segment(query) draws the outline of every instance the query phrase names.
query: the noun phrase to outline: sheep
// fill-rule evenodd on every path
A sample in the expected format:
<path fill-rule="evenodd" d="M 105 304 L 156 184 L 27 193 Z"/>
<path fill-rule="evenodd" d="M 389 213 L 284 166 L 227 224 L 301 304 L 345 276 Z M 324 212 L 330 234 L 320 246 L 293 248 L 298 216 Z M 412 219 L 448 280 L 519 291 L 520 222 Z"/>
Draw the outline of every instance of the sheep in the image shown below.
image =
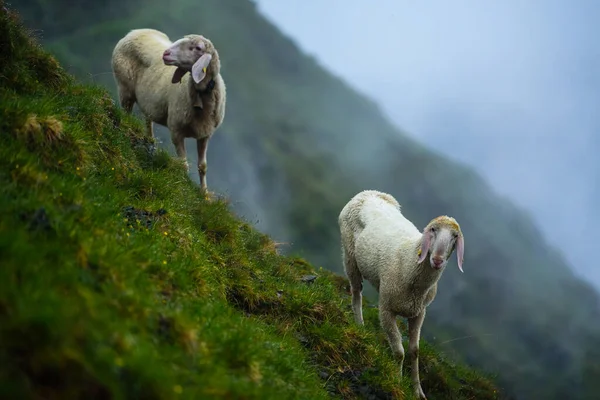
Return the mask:
<path fill-rule="evenodd" d="M 136 102 L 146 118 L 147 136 L 154 138 L 152 122 L 168 127 L 178 157 L 182 159 L 188 171 L 184 138 L 197 138 L 198 168 L 201 190 L 207 193 L 207 183 L 206 179 L 207 165 L 206 153 L 209 139 L 225 118 L 226 88 L 220 72 L 220 61 L 218 53 L 211 41 L 203 36 L 194 34 L 187 35 L 172 43 L 166 34 L 154 29 L 134 29 L 117 42 L 112 55 L 112 72 L 117 85 L 120 104 L 127 113 L 131 113 Z"/>
<path fill-rule="evenodd" d="M 440 216 L 430 221 L 422 233 L 401 213 L 400 205 L 392 195 L 374 190 L 366 190 L 357 194 L 344 206 L 338 218 L 341 236 L 342 258 L 352 295 L 352 306 L 355 322 L 359 325 L 364 325 L 362 313 L 362 282 L 364 278 L 374 286 L 379 294 L 379 319 L 393 353 L 399 362 L 401 377 L 404 357 L 401 334 L 396 323 L 396 315 L 408 318 L 409 348 L 412 368 L 411 377 L 416 398 L 426 399 L 419 379 L 418 360 L 420 333 L 427 307 L 434 300 L 437 290 L 437 284 L 452 252 L 456 249 L 459 270 L 463 273 L 464 239 L 460 227 L 455 219 L 447 216 Z"/>

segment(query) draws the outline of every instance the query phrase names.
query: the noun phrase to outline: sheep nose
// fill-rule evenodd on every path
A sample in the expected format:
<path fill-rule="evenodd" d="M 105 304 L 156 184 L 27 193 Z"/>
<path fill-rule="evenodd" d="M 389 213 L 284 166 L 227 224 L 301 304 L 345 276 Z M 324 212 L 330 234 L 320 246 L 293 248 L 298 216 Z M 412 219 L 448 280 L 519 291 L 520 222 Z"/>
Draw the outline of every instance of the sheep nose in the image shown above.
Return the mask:
<path fill-rule="evenodd" d="M 435 267 L 439 267 L 443 262 L 445 260 L 441 257 L 435 256 L 431 258 Z"/>
<path fill-rule="evenodd" d="M 170 49 L 169 51 L 168 49 L 164 51 L 163 56 L 167 56 L 170 55 Z"/>

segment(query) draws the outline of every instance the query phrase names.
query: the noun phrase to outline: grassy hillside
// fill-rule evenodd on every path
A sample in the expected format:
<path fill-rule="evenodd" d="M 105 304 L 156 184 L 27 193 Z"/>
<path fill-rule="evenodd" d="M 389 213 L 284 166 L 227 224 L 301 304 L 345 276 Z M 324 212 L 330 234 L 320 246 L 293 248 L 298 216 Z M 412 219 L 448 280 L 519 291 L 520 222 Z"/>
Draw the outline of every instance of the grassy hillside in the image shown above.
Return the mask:
<path fill-rule="evenodd" d="M 408 378 L 401 381 L 372 307 L 366 309 L 366 328 L 353 325 L 344 279 L 322 269 L 316 270 L 300 258 L 278 255 L 275 242 L 232 214 L 225 200 L 206 202 L 186 175 L 183 166 L 143 136 L 141 121 L 123 114 L 103 88 L 79 84 L 20 27 L 16 14 L 0 13 L 0 59 L 9 61 L 0 63 L 0 231 L 0 397 L 15 399 L 137 398 L 152 399 L 189 398 L 289 399 L 362 398 L 411 398 Z M 422 343 L 422 384 L 431 399 L 499 399 L 499 394 L 490 381 L 467 367 L 448 362 L 426 342 Z"/>
<path fill-rule="evenodd" d="M 211 140 L 208 152 L 208 181 L 211 188 L 227 195 L 236 211 L 258 222 L 258 228 L 291 245 L 282 247 L 332 271 L 342 271 L 336 217 L 349 198 L 362 189 L 380 189 L 396 196 L 408 216 L 421 228 L 434 216 L 446 214 L 456 217 L 466 237 L 465 274 L 458 273 L 453 260 L 441 280 L 437 298 L 431 307 L 422 334 L 457 360 L 462 360 L 498 375 L 498 383 L 520 399 L 593 399 L 600 388 L 600 372 L 593 361 L 600 335 L 600 316 L 598 295 L 590 286 L 573 276 L 558 250 L 549 246 L 528 215 L 494 193 L 475 172 L 430 151 L 390 125 L 373 103 L 327 72 L 259 14 L 250 0 L 181 0 L 168 4 L 159 1 L 129 2 L 126 10 L 120 2 L 108 1 L 88 12 L 67 7 L 65 1 L 22 0 L 16 5 L 47 46 L 67 68 L 83 80 L 102 84 L 114 93 L 115 87 L 110 71 L 110 54 L 116 41 L 132 28 L 151 27 L 165 31 L 172 39 L 191 32 L 205 33 L 219 49 L 228 90 L 227 114 L 223 125 Z M 165 130 L 159 130 L 164 147 L 173 151 Z"/>

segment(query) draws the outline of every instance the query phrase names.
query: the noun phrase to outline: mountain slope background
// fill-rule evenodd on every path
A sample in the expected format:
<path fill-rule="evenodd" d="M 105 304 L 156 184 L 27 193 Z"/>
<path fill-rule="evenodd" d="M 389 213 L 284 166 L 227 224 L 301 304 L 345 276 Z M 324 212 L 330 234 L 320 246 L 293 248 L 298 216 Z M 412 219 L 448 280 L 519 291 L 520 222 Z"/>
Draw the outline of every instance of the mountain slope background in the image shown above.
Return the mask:
<path fill-rule="evenodd" d="M 588 284 L 574 276 L 559 251 L 548 245 L 528 215 L 492 191 L 474 170 L 448 160 L 406 136 L 383 117 L 377 105 L 319 66 L 258 13 L 253 2 L 240 0 L 179 1 L 168 6 L 158 1 L 119 3 L 90 3 L 84 11 L 61 1 L 51 3 L 25 0 L 14 6 L 68 70 L 85 80 L 101 84 L 116 94 L 110 68 L 110 55 L 116 41 L 132 28 L 151 27 L 165 31 L 172 39 L 194 31 L 210 37 L 220 51 L 222 71 L 229 92 L 225 122 L 212 139 L 208 151 L 208 187 L 229 196 L 237 212 L 258 221 L 257 226 L 277 239 L 290 243 L 289 250 L 333 271 L 341 272 L 337 215 L 345 203 L 361 189 L 379 189 L 393 194 L 401 203 L 405 214 L 421 228 L 433 217 L 442 214 L 453 215 L 460 223 L 466 238 L 465 273 L 460 275 L 453 259 L 440 282 L 440 289 L 424 324 L 423 335 L 453 357 L 497 374 L 499 384 L 520 399 L 588 399 L 599 389 L 600 375 L 594 359 L 600 336 L 600 317 L 598 295 Z M 172 149 L 166 130 L 158 130 L 165 148 Z M 195 163 L 195 155 L 190 152 L 190 161 Z"/>
<path fill-rule="evenodd" d="M 386 115 L 419 140 L 454 160 L 464 162 L 476 169 L 495 190 L 521 205 L 529 212 L 549 243 L 570 251 L 563 253 L 573 271 L 600 289 L 600 269 L 589 267 L 587 249 L 595 246 L 595 237 L 587 233 L 600 223 L 600 216 L 595 211 L 600 198 L 596 196 L 595 174 L 600 168 L 596 155 L 600 148 L 594 144 L 600 124 L 596 110 L 600 101 L 600 56 L 595 39 L 599 34 L 596 22 L 600 13 L 600 2 L 584 0 L 575 4 L 563 1 L 549 2 L 544 0 L 487 2 L 431 0 L 426 2 L 379 0 L 376 9 L 359 0 L 347 0 L 342 8 L 337 2 L 256 0 L 259 10 L 323 65 L 378 101 Z M 357 54 L 357 49 L 385 56 L 385 62 L 368 63 L 347 62 Z"/>

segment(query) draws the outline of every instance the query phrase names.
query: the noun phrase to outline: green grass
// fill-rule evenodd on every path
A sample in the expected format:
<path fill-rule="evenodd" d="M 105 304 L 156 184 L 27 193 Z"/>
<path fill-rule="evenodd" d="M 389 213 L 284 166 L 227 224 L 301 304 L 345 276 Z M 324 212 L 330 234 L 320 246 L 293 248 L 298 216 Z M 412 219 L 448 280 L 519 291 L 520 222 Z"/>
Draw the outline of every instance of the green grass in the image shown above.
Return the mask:
<path fill-rule="evenodd" d="M 378 323 L 376 309 L 365 307 L 366 327 L 358 327 L 352 322 L 346 279 L 321 269 L 317 271 L 302 259 L 278 255 L 277 244 L 231 213 L 226 199 L 204 200 L 180 163 L 144 137 L 141 121 L 120 111 L 103 88 L 80 85 L 29 37 L 13 14 L 1 13 L 0 24 L 0 124 L 0 364 L 0 398 L 72 399 L 77 398 L 153 398 L 322 399 L 335 395 L 345 399 L 361 398 L 361 389 L 384 398 L 412 398 L 408 378 L 401 380 Z M 487 378 L 464 366 L 451 364 L 423 341 L 421 379 L 430 399 L 494 399 L 500 396 Z M 307 273 L 319 276 L 310 284 L 301 280 Z"/>

